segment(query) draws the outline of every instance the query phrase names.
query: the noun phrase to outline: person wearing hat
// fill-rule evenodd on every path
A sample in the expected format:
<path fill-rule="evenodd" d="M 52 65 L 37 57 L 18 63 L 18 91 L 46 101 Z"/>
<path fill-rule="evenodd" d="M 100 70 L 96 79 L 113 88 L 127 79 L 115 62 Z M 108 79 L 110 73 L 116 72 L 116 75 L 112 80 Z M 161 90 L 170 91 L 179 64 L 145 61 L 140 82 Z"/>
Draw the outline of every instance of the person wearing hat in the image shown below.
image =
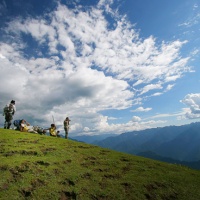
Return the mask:
<path fill-rule="evenodd" d="M 11 100 L 10 104 L 8 104 L 4 107 L 3 112 L 3 116 L 5 116 L 4 130 L 5 129 L 10 129 L 10 125 L 11 127 L 13 117 L 16 111 L 15 102 L 15 100 Z"/>
<path fill-rule="evenodd" d="M 65 121 L 64 119 L 64 124 L 65 136 L 66 140 L 68 138 L 69 126 L 69 122 L 72 121 L 68 118 L 70 117 L 66 117 Z"/>

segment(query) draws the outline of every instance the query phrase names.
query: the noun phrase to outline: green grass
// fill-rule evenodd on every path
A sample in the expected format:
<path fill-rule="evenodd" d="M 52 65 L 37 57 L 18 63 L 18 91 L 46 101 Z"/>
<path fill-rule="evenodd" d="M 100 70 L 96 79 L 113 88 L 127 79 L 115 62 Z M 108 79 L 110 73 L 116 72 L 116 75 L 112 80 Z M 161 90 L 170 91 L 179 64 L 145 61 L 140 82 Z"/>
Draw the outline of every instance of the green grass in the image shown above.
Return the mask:
<path fill-rule="evenodd" d="M 0 129 L 0 200 L 28 199 L 41 200 L 65 200 L 69 199 L 86 200 L 146 200 L 169 200 L 173 199 L 188 200 L 195 200 L 200 199 L 199 184 L 200 186 L 200 171 L 177 165 L 169 164 L 118 152 L 83 143 L 60 138 L 56 138 L 11 130 Z"/>

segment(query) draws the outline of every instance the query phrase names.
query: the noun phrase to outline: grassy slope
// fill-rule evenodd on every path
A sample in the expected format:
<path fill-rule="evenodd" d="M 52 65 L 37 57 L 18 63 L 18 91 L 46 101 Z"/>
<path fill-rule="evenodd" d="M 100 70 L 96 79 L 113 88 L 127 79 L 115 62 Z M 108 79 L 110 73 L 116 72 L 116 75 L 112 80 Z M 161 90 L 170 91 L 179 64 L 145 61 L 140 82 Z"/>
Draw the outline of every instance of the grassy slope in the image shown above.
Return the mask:
<path fill-rule="evenodd" d="M 186 167 L 164 163 L 113 151 L 90 145 L 74 141 L 28 133 L 22 133 L 17 131 L 0 129 L 0 200 L 29 199 L 36 199 L 40 200 L 59 199 L 63 200 L 70 199 L 75 199 L 82 200 L 86 199 L 109 200 L 137 200 L 150 199 L 155 200 L 159 199 L 166 200 L 174 199 L 187 200 L 195 200 L 200 199 L 200 193 L 199 189 L 200 181 L 200 171 L 190 169 Z"/>

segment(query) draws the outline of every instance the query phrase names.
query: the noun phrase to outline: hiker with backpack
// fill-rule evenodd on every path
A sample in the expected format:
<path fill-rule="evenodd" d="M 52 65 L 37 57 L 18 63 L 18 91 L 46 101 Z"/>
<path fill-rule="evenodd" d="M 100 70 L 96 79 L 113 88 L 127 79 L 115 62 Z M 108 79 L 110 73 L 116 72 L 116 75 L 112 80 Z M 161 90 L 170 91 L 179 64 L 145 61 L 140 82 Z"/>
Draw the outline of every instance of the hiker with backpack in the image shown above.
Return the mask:
<path fill-rule="evenodd" d="M 4 130 L 5 129 L 10 129 L 10 125 L 11 127 L 13 117 L 16 111 L 15 102 L 14 100 L 11 100 L 10 104 L 8 104 L 4 107 L 3 112 L 3 116 L 5 116 Z"/>
<path fill-rule="evenodd" d="M 69 122 L 72 121 L 68 118 L 70 117 L 66 117 L 66 118 L 63 123 L 64 124 L 65 136 L 66 140 L 68 138 L 69 126 Z"/>

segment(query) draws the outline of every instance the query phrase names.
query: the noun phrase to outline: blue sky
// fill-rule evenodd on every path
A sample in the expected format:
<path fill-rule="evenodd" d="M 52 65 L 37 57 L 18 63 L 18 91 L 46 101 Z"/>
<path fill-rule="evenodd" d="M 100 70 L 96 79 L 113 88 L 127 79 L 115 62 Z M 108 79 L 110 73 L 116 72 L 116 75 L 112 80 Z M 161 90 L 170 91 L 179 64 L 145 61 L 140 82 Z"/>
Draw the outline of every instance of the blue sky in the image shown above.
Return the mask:
<path fill-rule="evenodd" d="M 18 0 L 0 0 L 0 77 L 1 81 L 0 90 L 0 104 L 2 108 L 12 99 L 16 100 L 17 111 L 14 117 L 16 119 L 24 118 L 32 124 L 47 127 L 52 123 L 52 115 L 60 131 L 63 132 L 63 121 L 67 116 L 71 118 L 71 125 L 70 134 L 75 135 L 85 134 L 90 135 L 112 133 L 119 134 L 125 132 L 155 127 L 161 127 L 171 125 L 179 125 L 199 121 L 200 115 L 200 94 L 199 90 L 200 76 L 199 64 L 200 28 L 200 3 L 195 0 L 178 0 L 174 2 L 154 0 L 137 0 L 131 1 L 119 0 L 71 1 L 67 0 L 58 1 Z M 0 126 L 3 126 L 4 118 L 0 116 Z"/>

